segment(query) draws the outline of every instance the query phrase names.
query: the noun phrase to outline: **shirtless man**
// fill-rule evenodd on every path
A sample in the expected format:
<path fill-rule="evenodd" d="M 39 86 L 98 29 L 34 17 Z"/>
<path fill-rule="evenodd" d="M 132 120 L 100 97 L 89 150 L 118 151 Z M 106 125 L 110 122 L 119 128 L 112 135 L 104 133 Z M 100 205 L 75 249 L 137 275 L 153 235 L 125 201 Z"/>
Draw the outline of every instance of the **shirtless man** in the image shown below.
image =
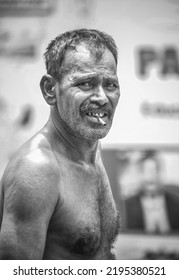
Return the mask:
<path fill-rule="evenodd" d="M 82 29 L 64 33 L 53 40 L 47 48 L 45 55 L 47 74 L 42 77 L 40 84 L 43 95 L 46 101 L 50 106 L 50 116 L 48 122 L 38 133 L 22 146 L 14 156 L 6 169 L 1 182 L 0 201 L 0 259 L 59 259 L 63 260 L 72 259 L 114 259 L 112 248 L 119 226 L 119 220 L 109 183 L 101 158 L 99 139 L 105 137 L 111 126 L 115 109 L 120 95 L 117 74 L 117 48 L 112 38 L 106 34 L 95 30 Z"/>

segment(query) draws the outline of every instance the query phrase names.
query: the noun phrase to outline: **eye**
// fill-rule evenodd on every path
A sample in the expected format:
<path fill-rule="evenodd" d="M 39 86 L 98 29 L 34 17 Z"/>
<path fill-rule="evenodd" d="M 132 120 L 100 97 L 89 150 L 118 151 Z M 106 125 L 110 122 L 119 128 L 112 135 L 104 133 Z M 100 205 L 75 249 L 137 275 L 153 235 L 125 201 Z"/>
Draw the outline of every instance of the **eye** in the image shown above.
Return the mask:
<path fill-rule="evenodd" d="M 119 89 L 118 84 L 114 83 L 108 83 L 104 86 L 106 87 L 108 91 L 114 91 L 118 89 L 118 87 Z"/>
<path fill-rule="evenodd" d="M 78 83 L 78 85 L 77 85 L 80 89 L 85 91 L 86 90 L 90 90 L 93 86 L 92 82 L 88 81 L 83 82 Z"/>

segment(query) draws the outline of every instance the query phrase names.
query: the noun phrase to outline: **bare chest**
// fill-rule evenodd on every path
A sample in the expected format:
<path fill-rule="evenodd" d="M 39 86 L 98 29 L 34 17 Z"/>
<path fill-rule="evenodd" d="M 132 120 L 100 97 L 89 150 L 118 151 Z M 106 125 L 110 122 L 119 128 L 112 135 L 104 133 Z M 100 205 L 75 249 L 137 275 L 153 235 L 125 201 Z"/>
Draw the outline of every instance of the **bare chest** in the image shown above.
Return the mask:
<path fill-rule="evenodd" d="M 92 256 L 96 254 L 98 251 L 109 252 L 118 230 L 118 225 L 119 225 L 117 212 L 107 176 L 105 172 L 94 172 L 75 166 L 72 167 L 67 170 L 63 170 L 61 178 L 60 195 L 59 203 L 56 209 L 51 226 L 51 230 L 57 232 L 57 242 L 61 243 L 65 248 L 78 255 Z"/>

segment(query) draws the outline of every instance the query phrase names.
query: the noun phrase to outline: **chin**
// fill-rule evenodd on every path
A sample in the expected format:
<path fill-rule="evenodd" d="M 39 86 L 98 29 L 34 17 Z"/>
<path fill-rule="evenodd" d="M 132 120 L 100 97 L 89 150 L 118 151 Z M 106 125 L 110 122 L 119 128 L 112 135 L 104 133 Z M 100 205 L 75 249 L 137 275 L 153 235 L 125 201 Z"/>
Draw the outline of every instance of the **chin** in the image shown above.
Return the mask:
<path fill-rule="evenodd" d="M 83 135 L 84 139 L 88 140 L 89 141 L 95 141 L 99 140 L 103 138 L 108 134 L 109 130 L 108 129 L 105 129 L 101 130 L 93 130 L 89 132 L 85 132 Z"/>
<path fill-rule="evenodd" d="M 75 124 L 74 126 L 75 130 L 74 131 L 76 135 L 78 134 L 82 140 L 83 139 L 89 141 L 96 141 L 105 137 L 108 133 L 111 127 L 111 123 L 109 123 L 105 126 L 97 127 L 89 127 L 85 125 L 81 125 L 81 124 L 75 127 Z"/>

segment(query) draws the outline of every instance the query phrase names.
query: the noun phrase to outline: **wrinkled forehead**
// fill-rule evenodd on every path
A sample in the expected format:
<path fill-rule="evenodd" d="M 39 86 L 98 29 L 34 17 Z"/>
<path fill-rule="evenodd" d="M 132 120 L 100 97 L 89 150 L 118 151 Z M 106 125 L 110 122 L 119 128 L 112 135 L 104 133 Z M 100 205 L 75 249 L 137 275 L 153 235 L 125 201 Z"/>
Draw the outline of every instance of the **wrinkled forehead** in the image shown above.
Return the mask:
<path fill-rule="evenodd" d="M 91 70 L 96 68 L 107 69 L 113 73 L 114 74 L 116 74 L 117 65 L 114 57 L 110 50 L 105 47 L 101 48 L 102 47 L 99 48 L 91 46 L 89 47 L 83 44 L 78 45 L 75 50 L 68 50 L 64 58 L 62 66 L 63 72 L 67 73 L 68 72 L 73 70 L 82 72 L 86 72 L 87 70 L 92 69 Z"/>

